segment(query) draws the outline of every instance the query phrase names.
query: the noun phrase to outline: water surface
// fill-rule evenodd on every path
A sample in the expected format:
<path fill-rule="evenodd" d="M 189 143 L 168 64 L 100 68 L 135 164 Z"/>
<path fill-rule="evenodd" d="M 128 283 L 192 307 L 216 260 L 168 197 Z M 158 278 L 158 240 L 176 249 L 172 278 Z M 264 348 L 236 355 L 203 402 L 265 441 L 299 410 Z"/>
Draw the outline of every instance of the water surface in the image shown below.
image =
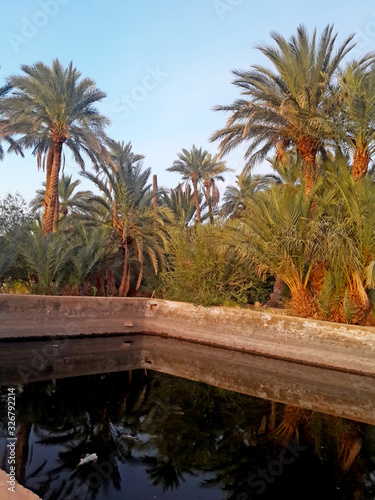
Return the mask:
<path fill-rule="evenodd" d="M 113 500 L 173 499 L 184 500 L 201 499 L 214 500 L 266 498 L 271 499 L 375 499 L 375 428 L 370 425 L 289 405 L 284 405 L 153 371 L 140 369 L 26 383 L 16 385 L 17 427 L 17 479 L 45 500 L 82 499 Z M 6 470 L 6 402 L 8 386 L 4 385 L 1 389 L 1 446 L 2 468 Z M 79 459 L 96 452 L 99 460 L 77 467 Z"/>

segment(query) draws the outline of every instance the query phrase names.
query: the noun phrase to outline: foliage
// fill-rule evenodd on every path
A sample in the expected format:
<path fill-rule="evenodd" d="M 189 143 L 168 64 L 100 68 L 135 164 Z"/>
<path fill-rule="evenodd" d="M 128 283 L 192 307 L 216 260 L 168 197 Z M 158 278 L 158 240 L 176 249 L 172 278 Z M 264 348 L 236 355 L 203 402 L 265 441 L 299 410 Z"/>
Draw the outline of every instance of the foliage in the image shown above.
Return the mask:
<path fill-rule="evenodd" d="M 316 180 L 316 155 L 323 147 L 325 141 L 332 141 L 336 134 L 336 119 L 339 114 L 337 101 L 332 95 L 333 82 L 341 61 L 354 46 L 351 42 L 353 35 L 349 36 L 335 51 L 335 45 L 337 34 L 333 34 L 333 26 L 327 25 L 318 40 L 316 30 L 310 37 L 304 25 L 297 27 L 297 33 L 288 40 L 278 33 L 270 33 L 276 46 L 264 45 L 258 47 L 259 51 L 273 64 L 275 70 L 259 65 L 253 65 L 250 70 L 236 70 L 234 84 L 240 89 L 242 97 L 229 106 L 216 106 L 217 110 L 231 113 L 224 128 L 214 133 L 210 140 L 219 140 L 222 156 L 245 142 L 247 146 L 245 154 L 248 168 L 258 161 L 264 160 L 271 151 L 277 150 L 278 157 L 282 159 L 285 149 L 295 147 L 304 161 L 304 173 L 306 194 L 310 192 Z"/>
<path fill-rule="evenodd" d="M 103 153 L 105 136 L 104 128 L 110 121 L 96 110 L 95 104 L 107 95 L 96 87 L 94 81 L 88 78 L 81 79 L 81 74 L 71 63 L 65 69 L 57 58 L 50 67 L 40 62 L 33 65 L 21 65 L 23 75 L 9 77 L 12 90 L 8 96 L 2 100 L 2 112 L 5 117 L 2 121 L 3 133 L 18 136 L 16 143 L 17 147 L 33 148 L 33 152 L 37 155 L 40 163 L 40 156 L 47 153 L 45 212 L 43 222 L 45 234 L 55 231 L 59 212 L 58 183 L 64 143 L 72 151 L 75 160 L 84 168 L 84 162 L 81 154 L 83 150 L 95 163 Z"/>
<path fill-rule="evenodd" d="M 15 263 L 17 255 L 15 251 L 15 245 L 11 242 L 7 241 L 3 236 L 0 236 L 0 283 L 3 278 L 7 276 L 12 269 Z"/>
<path fill-rule="evenodd" d="M 91 229 L 83 226 L 78 228 L 75 234 L 75 241 L 72 252 L 71 261 L 72 268 L 68 278 L 68 282 L 71 289 L 75 287 L 77 290 L 85 284 L 90 283 L 108 268 L 109 265 L 114 265 L 117 258 L 117 249 L 114 245 L 111 235 L 111 231 L 104 227 L 95 228 Z"/>
<path fill-rule="evenodd" d="M 24 243 L 19 250 L 22 261 L 29 274 L 30 278 L 35 282 L 34 293 L 43 294 L 57 294 L 64 281 L 68 274 L 72 255 L 72 247 L 62 233 L 51 233 L 45 237 L 40 228 L 35 227 L 28 235 Z"/>
<path fill-rule="evenodd" d="M 13 280 L 12 278 L 8 278 L 6 279 L 5 279 L 0 288 L 0 293 L 17 294 L 28 294 L 32 288 L 34 283 L 30 282 L 26 282 L 18 279 L 19 280 Z"/>
<path fill-rule="evenodd" d="M 319 241 L 315 221 L 310 215 L 312 197 L 306 198 L 303 184 L 298 186 L 286 185 L 276 185 L 266 192 L 259 192 L 250 199 L 246 210 L 238 221 L 231 221 L 228 227 L 232 234 L 228 236 L 225 245 L 228 251 L 237 256 L 243 265 L 249 262 L 253 264 L 257 274 L 261 276 L 271 275 L 280 277 L 289 287 L 292 298 L 292 305 L 296 313 L 313 317 L 316 313 L 314 302 L 308 289 L 309 276 L 318 258 Z"/>
<path fill-rule="evenodd" d="M 253 196 L 256 192 L 269 189 L 272 184 L 280 181 L 275 175 L 254 175 L 245 168 L 237 178 L 236 186 L 228 186 L 224 195 L 224 201 L 222 209 L 225 216 L 236 218 L 240 215 L 242 211 L 246 210 L 247 200 Z"/>
<path fill-rule="evenodd" d="M 251 266 L 244 264 L 239 264 L 238 260 L 229 260 L 225 252 L 220 250 L 218 244 L 226 227 L 214 227 L 210 225 L 198 226 L 186 230 L 182 227 L 174 227 L 170 228 L 167 248 L 168 262 L 167 270 L 162 274 L 161 283 L 163 294 L 166 299 L 186 301 L 204 305 L 217 305 L 221 304 L 228 305 L 259 301 L 263 301 L 270 291 L 270 286 L 257 278 Z"/>
<path fill-rule="evenodd" d="M 60 217 L 60 221 L 64 220 L 68 215 L 71 216 L 78 212 L 79 213 L 80 208 L 89 197 L 93 197 L 91 191 L 76 191 L 76 189 L 81 183 L 81 181 L 77 179 L 73 181 L 71 176 L 63 174 L 58 185 Z M 45 187 L 46 183 L 43 182 L 44 189 L 37 190 L 36 195 L 30 202 L 30 206 L 33 213 L 41 213 L 45 203 L 45 196 L 46 192 Z"/>
<path fill-rule="evenodd" d="M 363 321 L 372 308 L 370 304 L 373 298 L 375 285 L 375 187 L 370 175 L 356 180 L 351 176 L 346 162 L 331 162 L 326 165 L 327 176 L 317 201 L 317 216 L 319 223 L 321 236 L 320 241 L 320 260 L 324 265 L 325 272 L 324 281 L 324 287 L 319 298 L 326 318 L 337 321 L 345 321 L 356 323 Z"/>
<path fill-rule="evenodd" d="M 375 71 L 373 67 L 368 68 L 370 62 L 360 61 L 352 61 L 339 75 L 339 84 L 338 97 L 340 101 L 341 109 L 341 119 L 346 126 L 340 127 L 338 131 L 344 145 L 353 154 L 353 174 L 354 178 L 363 177 L 367 170 L 369 162 L 375 151 L 375 133 L 374 129 L 375 119 Z"/>
<path fill-rule="evenodd" d="M 143 169 L 142 156 L 133 154 L 130 143 L 126 144 L 113 141 L 110 144 L 110 161 L 102 163 L 96 174 L 86 172 L 82 174 L 94 183 L 100 192 L 100 196 L 93 196 L 88 201 L 92 206 L 91 212 L 95 212 L 98 208 L 104 216 L 101 224 L 113 228 L 123 258 L 121 281 L 118 294 L 126 297 L 131 286 L 132 268 L 136 263 L 138 274 L 137 282 L 133 284 L 138 291 L 142 281 L 144 263 L 152 264 L 155 275 L 164 264 L 164 231 L 165 217 L 161 216 L 169 211 L 160 207 L 156 211 L 152 207 L 152 192 L 148 183 L 151 169 Z"/>
<path fill-rule="evenodd" d="M 29 226 L 31 219 L 31 217 L 27 209 L 27 204 L 25 199 L 17 192 L 14 194 L 7 193 L 5 197 L 0 200 L 0 235 L 9 235 L 11 233 L 15 233 L 25 227 Z"/>
<path fill-rule="evenodd" d="M 266 300 L 274 277 L 287 285 L 293 311 L 297 315 L 360 324 L 374 322 L 375 286 L 375 189 L 373 169 L 366 173 L 375 149 L 375 117 L 374 54 L 367 54 L 341 68 L 342 62 L 353 46 L 351 35 L 337 49 L 333 26 L 327 25 L 318 40 L 316 31 L 311 35 L 302 24 L 288 40 L 276 32 L 271 35 L 275 46 L 263 45 L 257 48 L 273 64 L 273 70 L 259 65 L 234 72 L 241 97 L 231 105 L 215 108 L 230 113 L 226 126 L 213 135 L 212 140 L 220 140 L 220 157 L 201 148 L 182 149 L 169 171 L 179 173 L 186 186 L 153 192 L 149 180 L 152 169 L 143 167 L 144 156 L 133 153 L 131 144 L 106 138 L 104 130 L 109 121 L 93 106 L 105 97 L 92 80 L 85 78 L 71 64 L 65 69 L 56 58 L 51 67 L 39 62 L 32 66 L 22 66 L 23 75 L 10 77 L 9 84 L 0 89 L 0 127 L 10 149 L 22 154 L 22 148 L 32 148 L 40 166 L 47 164 L 46 183 L 32 202 L 32 216 L 28 213 L 25 200 L 17 193 L 0 200 L 0 277 L 3 293 L 18 292 L 127 295 L 140 289 L 159 290 L 163 297 L 203 304 L 240 304 Z M 216 184 L 228 169 L 221 157 L 243 143 L 247 144 L 245 169 L 238 175 L 236 186 L 227 186 L 221 212 L 226 221 L 219 218 L 219 192 Z M 80 182 L 64 175 L 59 179 L 63 145 L 71 149 L 75 160 L 84 168 L 82 153 L 88 154 L 95 168 L 82 174 L 95 185 L 96 193 L 76 190 Z M 268 159 L 276 175 L 252 175 L 250 168 L 255 162 Z M 277 152 L 275 158 L 266 158 L 271 151 Z M 42 206 L 46 212 L 41 221 Z"/>

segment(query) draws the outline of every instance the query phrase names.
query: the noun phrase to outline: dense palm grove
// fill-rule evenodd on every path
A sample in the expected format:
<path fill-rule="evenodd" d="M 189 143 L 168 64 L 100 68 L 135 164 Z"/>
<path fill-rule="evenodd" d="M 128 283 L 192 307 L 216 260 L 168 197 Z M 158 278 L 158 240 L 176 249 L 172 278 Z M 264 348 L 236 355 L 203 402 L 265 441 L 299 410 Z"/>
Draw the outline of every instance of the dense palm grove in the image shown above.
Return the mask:
<path fill-rule="evenodd" d="M 301 25 L 288 41 L 276 32 L 271 34 L 274 44 L 257 47 L 269 62 L 269 66 L 252 65 L 248 70 L 233 71 L 240 97 L 231 104 L 215 107 L 228 114 L 226 124 L 210 137 L 220 147 L 216 155 L 195 146 L 181 151 L 168 171 L 180 173 L 182 182 L 174 189 L 159 187 L 149 168 L 145 168 L 143 155 L 134 153 L 130 142 L 116 142 L 107 136 L 105 129 L 109 122 L 95 107 L 106 95 L 90 79 L 84 78 L 72 64 L 64 69 L 58 59 L 49 67 L 41 63 L 21 67 L 22 76 L 11 76 L 0 90 L 2 157 L 7 153 L 22 154 L 29 147 L 35 156 L 37 165 L 46 171 L 46 181 L 27 209 L 21 196 L 8 194 L 0 203 L 0 276 L 3 292 L 103 295 L 111 296 L 148 295 L 203 304 L 245 304 L 258 302 L 272 306 L 283 306 L 295 315 L 358 324 L 373 324 L 375 299 L 375 182 L 371 161 L 375 148 L 375 54 L 369 53 L 357 60 L 350 59 L 353 35 L 339 45 L 330 25 L 320 35 L 310 34 Z M 225 155 L 240 145 L 246 145 L 245 164 L 235 186 L 228 186 L 220 202 L 218 186 L 227 170 Z M 93 191 L 79 191 L 80 180 L 62 174 L 65 148 L 70 150 L 80 169 L 80 175 L 92 182 Z M 260 161 L 268 161 L 275 174 L 255 176 L 251 167 Z"/>

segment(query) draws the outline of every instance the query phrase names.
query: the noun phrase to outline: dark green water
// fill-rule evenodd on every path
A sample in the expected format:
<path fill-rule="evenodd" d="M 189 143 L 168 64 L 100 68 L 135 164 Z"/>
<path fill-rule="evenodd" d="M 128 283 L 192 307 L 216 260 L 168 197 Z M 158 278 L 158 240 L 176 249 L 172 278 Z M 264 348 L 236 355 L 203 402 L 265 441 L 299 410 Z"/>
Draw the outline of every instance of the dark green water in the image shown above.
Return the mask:
<path fill-rule="evenodd" d="M 122 372 L 29 383 L 16 387 L 16 418 L 18 437 L 16 457 L 18 480 L 45 500 L 94 499 L 100 500 L 139 499 L 217 500 L 224 499 L 246 500 L 259 498 L 278 499 L 375 499 L 375 427 L 357 422 L 271 402 L 151 371 L 134 370 L 130 372 Z M 1 435 L 0 444 L 1 468 L 7 471 L 7 404 L 8 386 L 1 389 Z M 96 452 L 99 460 L 77 467 L 79 459 Z"/>

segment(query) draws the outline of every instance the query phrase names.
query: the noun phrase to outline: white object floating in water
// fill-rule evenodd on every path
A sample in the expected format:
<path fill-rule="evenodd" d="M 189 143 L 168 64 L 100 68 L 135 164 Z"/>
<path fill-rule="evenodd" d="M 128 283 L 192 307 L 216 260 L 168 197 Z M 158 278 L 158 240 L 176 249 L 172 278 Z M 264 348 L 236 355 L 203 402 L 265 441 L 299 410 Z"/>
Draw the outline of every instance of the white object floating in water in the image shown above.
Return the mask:
<path fill-rule="evenodd" d="M 83 458 L 82 458 L 77 466 L 77 467 L 88 463 L 97 461 L 98 457 L 96 453 L 92 453 L 94 454 L 88 454 Z"/>
<path fill-rule="evenodd" d="M 122 435 L 122 438 L 126 440 L 133 441 L 138 441 L 139 439 L 138 437 L 131 435 Z"/>

